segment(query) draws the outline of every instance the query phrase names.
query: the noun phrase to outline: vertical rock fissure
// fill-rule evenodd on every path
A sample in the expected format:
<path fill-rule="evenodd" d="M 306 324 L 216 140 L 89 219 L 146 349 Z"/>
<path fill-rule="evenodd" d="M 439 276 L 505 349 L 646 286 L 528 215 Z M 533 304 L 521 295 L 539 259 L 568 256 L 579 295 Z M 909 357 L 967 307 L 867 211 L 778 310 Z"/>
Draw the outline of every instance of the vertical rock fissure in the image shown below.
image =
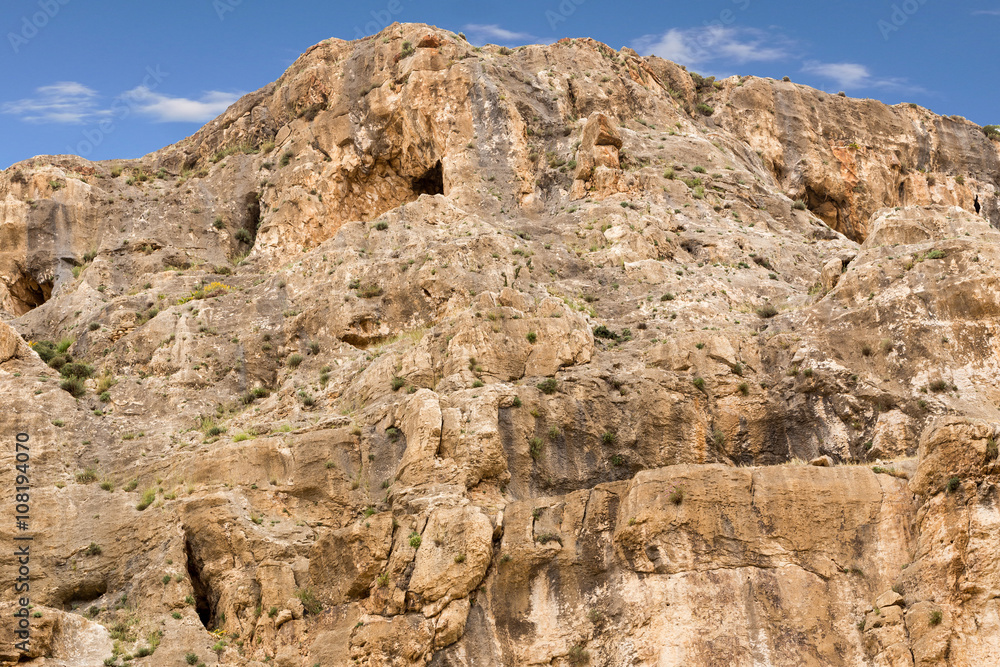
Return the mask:
<path fill-rule="evenodd" d="M 192 585 L 196 611 L 203 626 L 208 630 L 212 630 L 214 611 L 210 596 L 210 591 L 203 580 L 201 568 L 194 553 L 190 539 L 186 539 L 185 546 L 188 574 Z"/>

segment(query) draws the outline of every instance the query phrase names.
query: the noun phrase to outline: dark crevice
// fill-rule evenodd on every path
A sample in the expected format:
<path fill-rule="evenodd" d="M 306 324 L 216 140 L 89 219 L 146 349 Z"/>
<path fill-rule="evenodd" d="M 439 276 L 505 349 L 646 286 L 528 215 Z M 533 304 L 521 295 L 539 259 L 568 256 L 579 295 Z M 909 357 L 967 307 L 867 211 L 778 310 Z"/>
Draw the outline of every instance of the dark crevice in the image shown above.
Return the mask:
<path fill-rule="evenodd" d="M 979 200 L 978 195 L 975 198 L 974 205 L 976 214 L 980 214 L 981 212 L 981 205 Z"/>
<path fill-rule="evenodd" d="M 252 192 L 245 195 L 244 200 L 246 215 L 244 226 L 251 234 L 254 239 L 256 238 L 261 216 L 260 199 L 260 193 Z"/>
<path fill-rule="evenodd" d="M 22 273 L 16 281 L 8 287 L 12 298 L 15 316 L 20 316 L 41 305 L 48 301 L 51 297 L 54 285 L 52 280 L 38 280 L 33 276 L 27 273 Z"/>
<path fill-rule="evenodd" d="M 79 609 L 89 603 L 102 597 L 107 591 L 107 583 L 102 579 L 87 579 L 77 583 L 73 587 L 65 591 L 61 595 L 63 610 L 70 611 Z"/>
<path fill-rule="evenodd" d="M 424 194 L 433 195 L 444 194 L 443 170 L 442 163 L 439 159 L 435 165 L 421 176 L 412 180 L 412 190 L 416 196 Z"/>
<path fill-rule="evenodd" d="M 211 597 L 212 593 L 202 578 L 201 566 L 193 551 L 190 539 L 185 542 L 187 569 L 193 589 L 196 613 L 205 629 L 209 630 L 213 629 L 215 611 Z"/>

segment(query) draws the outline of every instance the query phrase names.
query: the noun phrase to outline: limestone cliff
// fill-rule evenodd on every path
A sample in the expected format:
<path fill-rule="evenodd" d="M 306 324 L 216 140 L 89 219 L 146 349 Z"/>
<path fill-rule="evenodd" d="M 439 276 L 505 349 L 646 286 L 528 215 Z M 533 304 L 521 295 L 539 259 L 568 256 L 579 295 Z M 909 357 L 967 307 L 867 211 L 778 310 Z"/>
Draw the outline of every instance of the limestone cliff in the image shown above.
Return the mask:
<path fill-rule="evenodd" d="M 1000 413 L 998 148 L 976 125 L 921 109 L 828 95 L 790 82 L 735 77 L 715 83 L 667 61 L 585 39 L 514 49 L 470 46 L 462 37 L 425 25 L 396 25 L 363 41 L 327 41 L 310 49 L 276 82 L 247 96 L 191 137 L 136 161 L 91 162 L 73 156 L 35 157 L 0 174 L 0 431 L 11 463 L 17 432 L 31 436 L 32 645 L 21 664 L 46 665 L 609 665 L 1000 665 L 1000 514 L 998 504 Z M 13 565 L 4 562 L 4 616 L 16 609 Z M 14 664 L 21 653 L 4 633 L 0 658 Z M 0 532 L 11 554 L 17 529 L 7 521 Z M 16 497 L 10 484 L 1 492 L 12 517 Z"/>

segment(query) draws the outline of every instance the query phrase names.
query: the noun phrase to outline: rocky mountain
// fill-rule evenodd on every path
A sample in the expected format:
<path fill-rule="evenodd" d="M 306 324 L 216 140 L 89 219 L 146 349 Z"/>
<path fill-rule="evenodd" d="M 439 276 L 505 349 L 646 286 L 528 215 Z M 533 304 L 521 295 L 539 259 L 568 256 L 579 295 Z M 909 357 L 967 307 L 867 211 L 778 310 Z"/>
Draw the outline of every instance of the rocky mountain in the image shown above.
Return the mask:
<path fill-rule="evenodd" d="M 0 659 L 30 665 L 412 665 L 497 667 L 519 665 L 1000 665 L 1000 409 L 1000 210 L 998 145 L 970 121 L 760 78 L 706 79 L 665 60 L 583 39 L 519 48 L 473 47 L 463 37 L 427 25 L 396 25 L 361 41 L 328 40 L 308 50 L 278 81 L 245 97 L 191 137 L 138 160 L 90 162 L 74 156 L 37 157 L 0 174 L 0 427 L 5 459 L 3 549 L 10 555 L 30 540 L 30 647 L 5 631 Z M 21 611 L 17 566 L 9 556 L 2 567 L 4 617 Z M 30 523 L 24 531 L 14 523 L 18 479 L 30 487 Z M 29 466 L 15 473 L 17 433 L 27 434 Z"/>

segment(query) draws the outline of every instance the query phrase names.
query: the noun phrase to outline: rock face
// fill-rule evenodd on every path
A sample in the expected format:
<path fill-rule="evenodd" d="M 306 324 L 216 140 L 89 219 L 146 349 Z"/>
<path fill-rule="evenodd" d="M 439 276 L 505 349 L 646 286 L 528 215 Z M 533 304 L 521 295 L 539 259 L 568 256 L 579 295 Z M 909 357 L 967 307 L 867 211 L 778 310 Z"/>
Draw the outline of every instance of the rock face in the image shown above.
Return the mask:
<path fill-rule="evenodd" d="M 0 174 L 0 438 L 30 435 L 32 646 L 25 654 L 5 635 L 0 661 L 38 665 L 311 665 L 1000 665 L 1000 460 L 998 148 L 973 124 L 920 109 L 832 96 L 787 82 L 735 77 L 715 83 L 669 62 L 581 39 L 515 49 L 474 46 L 430 25 L 394 25 L 369 39 L 315 45 L 275 83 L 247 96 L 192 137 L 138 160 L 91 163 L 73 156 L 35 157 Z M 5 617 L 16 610 L 11 568 L 3 571 Z M 8 523 L 0 534 L 12 554 L 16 528 Z M 8 484 L 6 507 L 20 502 Z"/>

